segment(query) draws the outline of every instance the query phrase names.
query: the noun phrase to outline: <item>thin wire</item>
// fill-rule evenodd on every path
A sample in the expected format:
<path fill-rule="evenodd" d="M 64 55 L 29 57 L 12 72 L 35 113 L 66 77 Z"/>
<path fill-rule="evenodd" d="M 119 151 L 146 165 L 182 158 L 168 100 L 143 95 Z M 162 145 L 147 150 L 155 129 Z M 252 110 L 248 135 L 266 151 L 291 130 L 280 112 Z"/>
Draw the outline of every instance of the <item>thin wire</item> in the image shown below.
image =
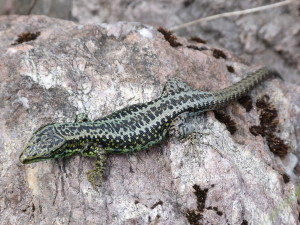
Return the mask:
<path fill-rule="evenodd" d="M 225 17 L 235 16 L 248 14 L 252 13 L 269 9 L 286 5 L 293 2 L 295 0 L 287 0 L 280 2 L 258 7 L 249 9 L 231 12 L 228 12 L 211 16 L 206 17 L 202 18 L 186 23 L 170 28 L 169 30 L 173 31 L 193 25 L 199 23 L 206 21 L 212 20 Z"/>

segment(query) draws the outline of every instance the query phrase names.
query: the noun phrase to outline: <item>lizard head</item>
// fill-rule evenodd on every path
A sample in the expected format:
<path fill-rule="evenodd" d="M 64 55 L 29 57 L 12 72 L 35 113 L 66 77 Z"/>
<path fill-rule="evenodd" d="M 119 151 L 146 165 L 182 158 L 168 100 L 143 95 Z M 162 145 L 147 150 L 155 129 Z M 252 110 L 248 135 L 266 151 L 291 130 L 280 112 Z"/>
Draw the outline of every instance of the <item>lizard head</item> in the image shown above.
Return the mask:
<path fill-rule="evenodd" d="M 54 124 L 49 124 L 38 129 L 33 135 L 22 153 L 19 158 L 20 162 L 24 164 L 27 164 L 48 159 L 56 158 L 60 158 L 64 156 L 64 149 L 66 146 L 66 142 L 65 138 L 60 135 L 57 130 Z"/>

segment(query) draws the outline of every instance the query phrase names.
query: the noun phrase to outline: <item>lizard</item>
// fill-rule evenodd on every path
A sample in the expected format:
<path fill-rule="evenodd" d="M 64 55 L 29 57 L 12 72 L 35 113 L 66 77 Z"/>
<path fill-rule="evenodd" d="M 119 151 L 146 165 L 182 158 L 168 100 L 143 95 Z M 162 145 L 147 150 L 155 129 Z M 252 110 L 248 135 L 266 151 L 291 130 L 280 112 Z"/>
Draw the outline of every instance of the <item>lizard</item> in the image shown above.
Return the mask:
<path fill-rule="evenodd" d="M 87 172 L 88 180 L 95 189 L 102 184 L 102 176 L 105 169 L 107 155 L 114 153 L 129 153 L 148 148 L 159 143 L 169 137 L 174 137 L 181 138 L 192 132 L 188 127 L 177 125 L 184 122 L 185 118 L 207 111 L 221 108 L 238 99 L 244 96 L 256 86 L 271 77 L 278 77 L 282 79 L 277 71 L 266 67 L 261 67 L 248 75 L 233 85 L 223 89 L 211 92 L 196 90 L 178 78 L 171 78 L 166 82 L 160 97 L 149 102 L 131 105 L 102 118 L 91 121 L 86 114 L 77 114 L 75 122 L 55 123 L 44 125 L 36 131 L 31 138 L 19 158 L 20 163 L 26 164 L 51 159 L 59 159 L 79 153 L 83 156 L 92 157 L 96 157 L 95 168 Z M 98 177 L 101 182 L 96 182 Z"/>

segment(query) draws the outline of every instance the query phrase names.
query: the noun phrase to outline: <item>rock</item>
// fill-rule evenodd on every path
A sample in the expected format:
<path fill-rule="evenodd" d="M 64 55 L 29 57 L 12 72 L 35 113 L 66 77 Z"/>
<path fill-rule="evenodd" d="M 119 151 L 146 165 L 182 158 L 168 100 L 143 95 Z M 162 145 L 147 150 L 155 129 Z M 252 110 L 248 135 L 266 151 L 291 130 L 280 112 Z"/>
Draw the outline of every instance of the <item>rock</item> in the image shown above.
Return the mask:
<path fill-rule="evenodd" d="M 60 160 L 51 160 L 23 166 L 18 159 L 32 133 L 41 126 L 49 123 L 74 121 L 76 114 L 85 112 L 93 119 L 99 118 L 131 104 L 149 101 L 160 96 L 164 83 L 171 77 L 179 77 L 195 88 L 205 90 L 217 90 L 229 86 L 254 68 L 227 50 L 188 41 L 182 38 L 175 40 L 183 46 L 172 47 L 162 34 L 152 27 L 138 23 L 120 22 L 115 24 L 83 25 L 43 16 L 2 16 L 0 20 L 0 73 L 1 77 L 0 96 L 1 107 L 0 114 L 0 169 L 1 173 L 0 194 L 1 224 L 202 224 L 296 224 L 298 220 L 298 198 L 297 177 L 293 170 L 298 161 L 295 153 L 299 151 L 300 129 L 299 95 L 300 89 L 297 85 L 275 79 L 264 83 L 250 93 L 254 105 L 246 110 L 242 104 L 232 103 L 218 114 L 227 116 L 230 126 L 236 126 L 236 132 L 232 135 L 228 130 L 228 123 L 224 124 L 218 121 L 212 111 L 186 121 L 197 127 L 197 132 L 184 140 L 168 140 L 150 149 L 130 155 L 110 155 L 103 186 L 96 192 L 87 180 L 86 171 L 93 168 L 95 160 L 78 155 Z M 270 120 L 273 142 L 256 131 L 265 126 L 264 116 L 270 109 L 278 111 L 275 118 Z M 277 157 L 277 147 L 285 154 Z"/>
<path fill-rule="evenodd" d="M 265 65 L 272 66 L 280 72 L 286 75 L 285 80 L 295 83 L 300 84 L 299 74 L 300 72 L 300 32 L 299 17 L 300 1 L 294 0 L 288 4 L 277 8 L 265 9 L 259 12 L 238 16 L 234 16 L 213 20 L 190 26 L 184 29 L 176 30 L 177 34 L 189 39 L 192 37 L 200 37 L 205 40 L 211 45 L 220 46 L 236 53 L 253 64 L 264 62 Z M 102 1 L 96 0 L 50 0 L 44 1 L 22 0 L 0 0 L 0 15 L 6 14 L 9 15 L 17 14 L 26 15 L 33 14 L 42 15 L 75 21 L 82 24 L 114 23 L 118 21 L 136 21 L 157 27 L 162 26 L 169 28 L 180 25 L 193 20 L 223 13 L 249 9 L 276 3 L 275 0 L 267 2 L 262 0 L 226 1 L 215 1 L 213 3 L 209 0 L 196 1 L 192 0 L 146 1 L 133 0 L 129 2 L 126 0 Z"/>

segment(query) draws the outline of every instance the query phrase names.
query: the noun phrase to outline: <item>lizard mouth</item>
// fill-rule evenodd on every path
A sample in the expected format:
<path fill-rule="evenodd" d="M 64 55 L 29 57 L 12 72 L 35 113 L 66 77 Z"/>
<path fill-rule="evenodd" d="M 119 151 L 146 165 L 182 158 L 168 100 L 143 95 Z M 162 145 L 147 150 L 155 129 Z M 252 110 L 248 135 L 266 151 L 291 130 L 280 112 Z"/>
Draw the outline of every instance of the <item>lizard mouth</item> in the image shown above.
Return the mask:
<path fill-rule="evenodd" d="M 28 164 L 40 161 L 47 160 L 48 158 L 48 156 L 40 157 L 32 157 L 25 155 L 27 154 L 22 153 L 19 158 L 19 161 L 23 164 Z"/>

